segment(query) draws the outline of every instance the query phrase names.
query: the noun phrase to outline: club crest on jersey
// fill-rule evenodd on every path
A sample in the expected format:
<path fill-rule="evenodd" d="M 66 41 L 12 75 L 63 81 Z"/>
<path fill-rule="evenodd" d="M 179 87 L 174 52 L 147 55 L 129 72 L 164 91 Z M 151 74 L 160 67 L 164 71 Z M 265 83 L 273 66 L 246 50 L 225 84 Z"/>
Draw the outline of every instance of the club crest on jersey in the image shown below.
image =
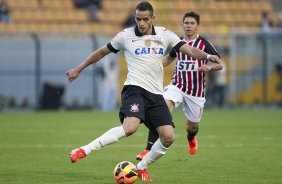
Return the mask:
<path fill-rule="evenodd" d="M 133 104 L 129 106 L 131 106 L 130 111 L 133 112 L 139 112 L 139 107 L 138 109 L 139 104 L 133 103 Z"/>
<path fill-rule="evenodd" d="M 164 50 L 163 48 L 159 48 L 149 47 L 148 48 L 144 47 L 145 48 L 136 48 L 135 50 L 135 54 L 138 55 L 162 55 L 164 54 Z"/>
<path fill-rule="evenodd" d="M 151 45 L 151 40 L 147 39 L 149 40 L 145 40 L 144 42 L 145 46 L 150 47 Z"/>

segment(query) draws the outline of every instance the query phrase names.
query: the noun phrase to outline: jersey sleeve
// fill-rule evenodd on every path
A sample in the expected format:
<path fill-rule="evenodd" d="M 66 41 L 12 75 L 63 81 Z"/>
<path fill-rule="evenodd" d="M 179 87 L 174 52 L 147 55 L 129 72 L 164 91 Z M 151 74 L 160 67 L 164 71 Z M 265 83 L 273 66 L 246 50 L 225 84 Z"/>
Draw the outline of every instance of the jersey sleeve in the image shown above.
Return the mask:
<path fill-rule="evenodd" d="M 176 58 L 177 56 L 177 54 L 175 50 L 173 49 L 169 52 L 169 56 L 173 58 Z"/>
<path fill-rule="evenodd" d="M 121 50 L 124 50 L 125 46 L 124 47 L 125 39 L 125 32 L 123 31 L 121 32 L 119 32 L 111 41 L 107 46 L 110 51 L 116 53 Z"/>
<path fill-rule="evenodd" d="M 206 46 L 204 50 L 206 53 L 213 55 L 217 55 L 219 57 L 221 56 L 219 54 L 213 45 L 211 44 L 212 43 L 207 40 L 205 40 L 206 43 L 205 44 Z"/>
<path fill-rule="evenodd" d="M 168 54 L 172 57 L 176 57 L 176 52 L 179 52 L 179 48 L 186 43 L 180 39 L 175 33 L 167 30 L 165 30 L 167 35 L 166 36 L 167 40 L 168 40 L 171 47 L 172 47 L 172 51 Z"/>
<path fill-rule="evenodd" d="M 168 30 L 165 30 L 166 34 L 166 37 L 168 41 L 170 46 L 173 48 L 178 46 L 178 44 L 182 42 L 181 40 L 175 33 Z"/>

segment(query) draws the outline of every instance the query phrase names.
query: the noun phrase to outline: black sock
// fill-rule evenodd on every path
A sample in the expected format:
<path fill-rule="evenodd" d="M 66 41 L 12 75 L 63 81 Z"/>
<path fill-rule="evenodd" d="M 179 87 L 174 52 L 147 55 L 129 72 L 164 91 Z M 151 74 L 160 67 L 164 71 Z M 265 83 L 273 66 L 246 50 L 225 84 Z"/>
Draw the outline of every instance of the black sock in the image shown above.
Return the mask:
<path fill-rule="evenodd" d="M 196 135 L 198 132 L 198 128 L 199 130 L 198 125 L 197 127 L 193 129 L 188 131 L 187 138 L 189 141 L 193 139 Z"/>
<path fill-rule="evenodd" d="M 148 136 L 148 140 L 146 150 L 151 150 L 152 145 L 156 142 L 159 137 L 158 133 L 155 131 L 151 131 L 150 129 Z"/>

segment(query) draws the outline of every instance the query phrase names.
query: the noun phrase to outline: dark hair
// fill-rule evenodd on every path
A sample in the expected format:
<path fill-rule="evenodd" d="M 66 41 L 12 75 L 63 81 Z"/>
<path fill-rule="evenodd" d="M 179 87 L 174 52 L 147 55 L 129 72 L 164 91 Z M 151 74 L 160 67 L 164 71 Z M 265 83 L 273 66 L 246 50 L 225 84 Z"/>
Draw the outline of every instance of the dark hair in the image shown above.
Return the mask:
<path fill-rule="evenodd" d="M 153 8 L 151 4 L 149 2 L 145 1 L 142 1 L 144 2 L 140 2 L 136 7 L 136 10 L 142 11 L 146 11 L 146 10 L 150 11 L 151 16 L 155 15 L 154 14 Z"/>
<path fill-rule="evenodd" d="M 185 18 L 190 17 L 195 18 L 195 19 L 198 25 L 199 23 L 200 25 L 200 15 L 192 11 L 190 12 L 186 12 L 183 17 L 183 21 L 184 23 Z"/>

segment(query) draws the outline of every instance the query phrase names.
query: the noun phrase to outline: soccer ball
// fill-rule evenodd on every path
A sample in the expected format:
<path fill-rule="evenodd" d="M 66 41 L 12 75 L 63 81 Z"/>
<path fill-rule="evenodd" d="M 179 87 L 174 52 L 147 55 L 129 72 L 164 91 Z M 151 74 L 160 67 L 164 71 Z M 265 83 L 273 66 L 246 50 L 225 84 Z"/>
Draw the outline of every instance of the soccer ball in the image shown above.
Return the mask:
<path fill-rule="evenodd" d="M 113 173 L 114 180 L 119 184 L 132 184 L 136 181 L 137 177 L 137 170 L 136 166 L 132 163 L 128 161 L 123 161 L 119 163 L 115 166 Z"/>

